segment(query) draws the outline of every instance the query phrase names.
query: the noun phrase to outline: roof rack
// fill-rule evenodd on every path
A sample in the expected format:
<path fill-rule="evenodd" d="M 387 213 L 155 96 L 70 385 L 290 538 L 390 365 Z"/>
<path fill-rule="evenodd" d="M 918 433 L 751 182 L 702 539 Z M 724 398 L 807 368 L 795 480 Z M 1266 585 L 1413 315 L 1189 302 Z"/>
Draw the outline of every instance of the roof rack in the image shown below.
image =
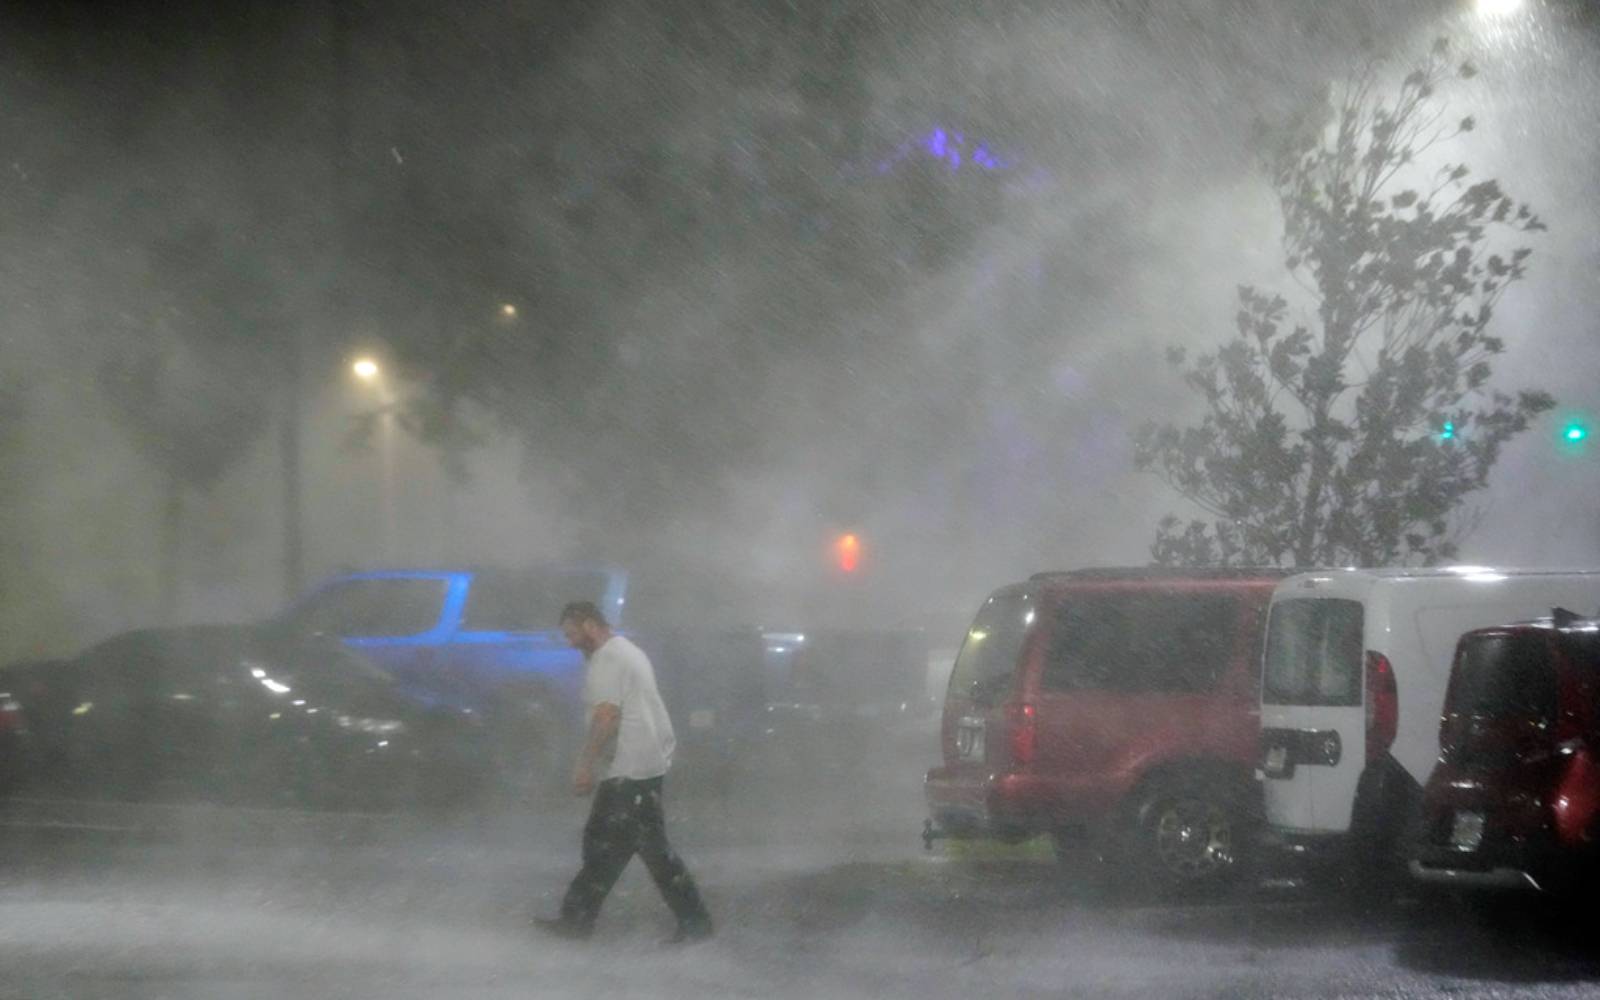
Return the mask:
<path fill-rule="evenodd" d="M 1068 570 L 1036 572 L 1028 578 L 1030 582 L 1040 582 L 1058 579 L 1114 580 L 1119 579 L 1236 579 L 1269 576 L 1285 577 L 1304 570 L 1284 567 L 1209 567 L 1199 568 L 1156 566 L 1137 567 L 1091 567 Z"/>

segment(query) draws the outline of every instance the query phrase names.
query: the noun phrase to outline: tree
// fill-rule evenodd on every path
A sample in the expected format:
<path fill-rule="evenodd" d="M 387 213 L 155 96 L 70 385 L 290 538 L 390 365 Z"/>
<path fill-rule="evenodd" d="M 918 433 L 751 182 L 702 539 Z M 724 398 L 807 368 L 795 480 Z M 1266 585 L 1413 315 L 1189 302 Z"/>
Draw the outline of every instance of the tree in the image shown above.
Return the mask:
<path fill-rule="evenodd" d="M 142 455 L 159 471 L 166 483 L 159 534 L 161 619 L 171 621 L 177 609 L 184 497 L 189 490 L 209 490 L 247 453 L 248 445 L 265 429 L 265 396 L 205 368 L 172 347 L 141 344 L 105 362 L 100 371 L 100 386 L 113 410 Z"/>
<path fill-rule="evenodd" d="M 1459 515 L 1466 497 L 1485 486 L 1503 445 L 1555 402 L 1542 391 L 1501 392 L 1490 388 L 1491 362 L 1506 346 L 1489 329 L 1495 306 L 1508 287 L 1525 276 L 1529 248 L 1500 249 L 1502 241 L 1545 229 L 1526 203 L 1515 203 L 1494 179 L 1468 183 L 1469 167 L 1447 161 L 1434 172 L 1423 167 L 1476 124 L 1471 116 L 1448 122 L 1439 87 L 1476 74 L 1469 61 L 1453 68 L 1443 39 L 1395 88 L 1382 86 L 1383 65 L 1372 61 L 1294 120 L 1260 134 L 1262 161 L 1282 207 L 1285 266 L 1306 293 L 1306 321 L 1292 323 L 1289 298 L 1257 287 L 1240 286 L 1235 337 L 1192 362 L 1176 347 L 1167 356 L 1205 407 L 1198 425 L 1149 422 L 1135 436 L 1135 461 L 1209 514 L 1209 520 L 1162 519 L 1151 552 L 1164 564 L 1388 565 L 1449 559 L 1470 520 Z"/>
<path fill-rule="evenodd" d="M 187 492 L 209 490 L 248 454 L 249 447 L 266 429 L 274 390 L 272 357 L 281 325 L 280 310 L 268 267 L 250 245 L 238 246 L 218 225 L 199 223 L 179 227 L 151 243 L 150 258 L 154 308 L 139 317 L 122 315 L 116 339 L 99 371 L 99 386 L 114 415 L 142 455 L 166 481 L 159 533 L 161 616 L 170 621 L 177 609 L 184 497 Z"/>
<path fill-rule="evenodd" d="M 669 510 L 702 510 L 722 495 L 728 473 L 784 460 L 768 415 L 818 358 L 827 358 L 840 406 L 881 391 L 876 355 L 890 353 L 888 322 L 863 336 L 864 322 L 919 278 L 959 261 L 1000 212 L 1001 178 L 916 155 L 882 173 L 875 168 L 908 135 L 874 120 L 870 81 L 879 49 L 900 40 L 899 18 L 838 5 L 765 8 L 720 0 L 688 12 L 659 13 L 654 7 L 588 5 L 597 28 L 572 38 L 517 35 L 530 70 L 508 89 L 505 75 L 486 66 L 470 36 L 393 28 L 381 90 L 365 96 L 358 132 L 397 101 L 430 123 L 356 187 L 353 258 L 384 262 L 369 301 L 388 354 L 409 389 L 397 412 L 402 424 L 448 457 L 492 428 L 520 439 L 607 544 L 623 526 L 658 522 Z M 586 35 L 640 41 L 589 52 Z M 503 107 L 506 125 L 485 130 L 481 108 Z M 510 33 L 500 22 L 474 18 L 471 29 Z M 903 128 L 928 127 L 930 111 L 918 110 Z M 432 81 L 448 72 L 452 85 L 444 96 Z M 518 308 L 514 321 L 497 312 L 506 300 Z M 599 427 L 626 427 L 627 434 L 594 434 Z"/>

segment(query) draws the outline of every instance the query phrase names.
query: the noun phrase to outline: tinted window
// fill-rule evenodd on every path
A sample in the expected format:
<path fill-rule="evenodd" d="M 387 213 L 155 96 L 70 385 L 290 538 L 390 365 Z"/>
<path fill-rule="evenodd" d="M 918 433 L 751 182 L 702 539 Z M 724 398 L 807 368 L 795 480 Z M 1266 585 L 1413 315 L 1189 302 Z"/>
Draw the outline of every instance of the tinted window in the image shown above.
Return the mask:
<path fill-rule="evenodd" d="M 1450 712 L 1489 719 L 1512 716 L 1548 720 L 1554 718 L 1557 706 L 1557 678 L 1551 658 L 1551 645 L 1545 636 L 1534 634 L 1500 634 L 1468 637 L 1462 643 L 1452 682 Z"/>
<path fill-rule="evenodd" d="M 92 673 L 103 675 L 124 675 L 151 678 L 167 653 L 166 646 L 159 634 L 141 631 L 118 636 L 94 646 L 84 654 L 83 659 Z"/>
<path fill-rule="evenodd" d="M 553 570 L 526 574 L 487 574 L 476 577 L 469 592 L 462 628 L 472 631 L 525 631 L 557 628 L 560 611 L 567 602 L 577 600 L 592 601 L 608 612 L 603 603 L 608 580 L 605 573 L 577 570 Z"/>
<path fill-rule="evenodd" d="M 151 649 L 158 660 L 157 685 L 160 697 L 185 702 L 203 701 L 237 680 L 237 665 L 250 649 L 250 637 L 245 633 L 235 629 L 212 630 L 207 629 L 171 633 Z"/>
<path fill-rule="evenodd" d="M 1217 594 L 1110 593 L 1072 596 L 1055 612 L 1041 683 L 1046 690 L 1099 689 L 1130 691 L 1199 692 L 1211 690 L 1225 671 L 1235 650 L 1239 604 L 1236 597 Z"/>
<path fill-rule="evenodd" d="M 988 599 L 980 609 L 964 641 L 952 671 L 950 693 L 961 696 L 989 696 L 996 693 L 1012 675 L 1025 640 L 1034 620 L 1034 605 L 1029 595 L 1020 592 L 997 595 Z"/>
<path fill-rule="evenodd" d="M 125 715 L 154 699 L 164 656 L 163 644 L 152 633 L 138 632 L 116 637 L 93 648 L 84 654 L 85 678 L 79 693 L 83 698 L 79 705 L 90 704 L 100 717 Z"/>
<path fill-rule="evenodd" d="M 290 624 L 307 632 L 346 637 L 410 636 L 428 631 L 438 624 L 448 583 L 446 579 L 410 578 L 365 578 L 339 581 L 321 590 L 291 616 Z"/>
<path fill-rule="evenodd" d="M 1364 649 L 1362 604 L 1352 600 L 1307 598 L 1278 601 L 1272 607 L 1268 627 L 1263 685 L 1263 702 L 1280 705 L 1351 706 L 1361 705 Z"/>

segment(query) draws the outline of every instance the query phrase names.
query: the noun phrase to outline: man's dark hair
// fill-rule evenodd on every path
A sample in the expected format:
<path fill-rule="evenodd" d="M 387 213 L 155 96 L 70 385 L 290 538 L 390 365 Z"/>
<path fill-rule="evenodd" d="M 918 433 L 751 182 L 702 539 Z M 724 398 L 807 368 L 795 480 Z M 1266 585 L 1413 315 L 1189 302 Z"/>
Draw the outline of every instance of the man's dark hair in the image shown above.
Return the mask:
<path fill-rule="evenodd" d="M 567 603 L 563 608 L 557 624 L 564 624 L 570 621 L 580 624 L 587 622 L 592 622 L 603 627 L 609 627 L 609 623 L 595 603 L 587 600 L 575 600 Z"/>

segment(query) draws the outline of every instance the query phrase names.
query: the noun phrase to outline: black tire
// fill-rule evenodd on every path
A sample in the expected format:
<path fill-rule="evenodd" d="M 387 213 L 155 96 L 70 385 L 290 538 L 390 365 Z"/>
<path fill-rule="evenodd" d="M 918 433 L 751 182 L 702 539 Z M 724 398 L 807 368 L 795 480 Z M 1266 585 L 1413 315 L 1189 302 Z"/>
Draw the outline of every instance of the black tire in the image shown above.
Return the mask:
<path fill-rule="evenodd" d="M 1122 860 L 1137 883 L 1165 895 L 1204 895 L 1221 891 L 1238 877 L 1248 836 L 1248 813 L 1242 792 L 1215 778 L 1198 777 L 1188 780 L 1169 778 L 1153 780 L 1136 793 L 1125 828 Z"/>

